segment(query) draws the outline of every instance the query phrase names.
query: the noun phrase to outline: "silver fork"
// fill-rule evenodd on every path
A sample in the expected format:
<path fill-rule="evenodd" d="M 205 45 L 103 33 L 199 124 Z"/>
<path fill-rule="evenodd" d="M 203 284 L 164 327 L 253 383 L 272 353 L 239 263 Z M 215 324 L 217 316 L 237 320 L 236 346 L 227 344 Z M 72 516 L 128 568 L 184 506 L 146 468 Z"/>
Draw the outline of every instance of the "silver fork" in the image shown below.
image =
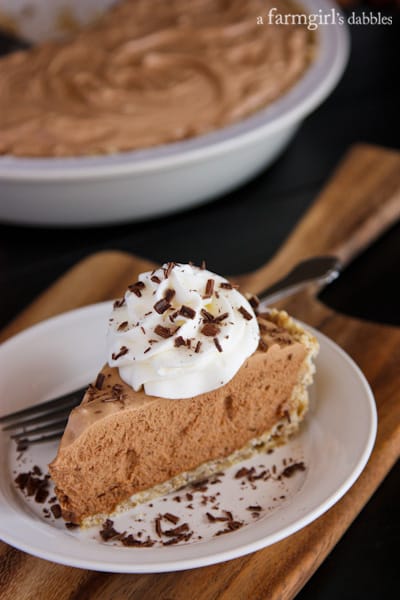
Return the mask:
<path fill-rule="evenodd" d="M 61 437 L 67 422 L 71 410 L 79 404 L 88 386 L 33 406 L 0 417 L 0 423 L 4 423 L 3 431 L 12 432 L 11 438 L 15 440 L 19 450 L 24 450 L 30 445 L 52 441 Z M 335 257 L 328 256 L 310 258 L 300 262 L 284 277 L 263 291 L 260 295 L 260 302 L 259 309 L 265 309 L 268 305 L 294 293 L 311 284 L 316 284 L 321 288 L 336 279 L 340 273 L 341 267 L 339 260 Z"/>

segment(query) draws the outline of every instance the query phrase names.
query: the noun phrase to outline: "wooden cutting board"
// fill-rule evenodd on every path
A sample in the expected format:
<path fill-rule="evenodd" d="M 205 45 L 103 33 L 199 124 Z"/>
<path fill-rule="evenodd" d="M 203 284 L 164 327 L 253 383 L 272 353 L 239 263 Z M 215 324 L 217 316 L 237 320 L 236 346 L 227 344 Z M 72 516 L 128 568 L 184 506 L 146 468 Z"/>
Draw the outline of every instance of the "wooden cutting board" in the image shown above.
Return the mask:
<path fill-rule="evenodd" d="M 4 544 L 0 544 L 0 595 L 3 600 L 37 598 L 41 600 L 81 598 L 124 598 L 146 600 L 163 599 L 167 600 L 261 599 L 282 600 L 293 598 L 318 567 L 357 515 L 383 479 L 399 455 L 400 439 L 400 329 L 352 319 L 329 310 L 315 299 L 315 291 L 299 295 L 281 304 L 295 316 L 318 328 L 340 344 L 357 362 L 370 382 L 376 398 L 379 419 L 378 434 L 374 450 L 365 470 L 344 498 L 320 518 L 299 532 L 270 547 L 247 556 L 218 565 L 175 573 L 147 575 L 124 575 L 93 572 L 57 565 L 28 555 Z M 315 254 L 334 253 L 346 264 L 389 226 L 400 218 L 400 153 L 369 146 L 358 146 L 351 150 L 321 195 L 299 223 L 284 245 L 270 262 L 255 272 L 237 278 L 243 290 L 258 292 L 288 270 L 298 260 Z M 152 266 L 148 261 L 120 252 L 102 252 L 88 257 L 64 275 L 7 327 L 1 334 L 1 340 L 43 319 L 70 309 L 119 296 L 141 271 Z"/>

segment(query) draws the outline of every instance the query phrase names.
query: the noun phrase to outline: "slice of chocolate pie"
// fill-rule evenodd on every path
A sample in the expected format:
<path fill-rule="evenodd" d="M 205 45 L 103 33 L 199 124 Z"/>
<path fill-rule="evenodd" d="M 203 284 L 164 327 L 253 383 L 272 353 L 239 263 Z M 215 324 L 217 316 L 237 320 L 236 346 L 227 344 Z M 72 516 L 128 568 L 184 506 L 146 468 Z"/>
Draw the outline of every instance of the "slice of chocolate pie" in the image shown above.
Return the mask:
<path fill-rule="evenodd" d="M 49 465 L 65 520 L 84 525 L 95 524 L 113 512 L 118 512 L 216 472 L 257 452 L 284 443 L 298 428 L 308 408 L 307 387 L 311 384 L 314 367 L 312 361 L 318 349 L 316 339 L 283 312 L 274 311 L 256 315 L 250 303 L 226 280 L 206 270 L 189 265 L 170 263 L 155 271 L 142 274 L 126 293 L 125 298 L 115 303 L 109 330 L 109 360 L 88 390 L 80 406 L 72 411 L 55 460 Z"/>

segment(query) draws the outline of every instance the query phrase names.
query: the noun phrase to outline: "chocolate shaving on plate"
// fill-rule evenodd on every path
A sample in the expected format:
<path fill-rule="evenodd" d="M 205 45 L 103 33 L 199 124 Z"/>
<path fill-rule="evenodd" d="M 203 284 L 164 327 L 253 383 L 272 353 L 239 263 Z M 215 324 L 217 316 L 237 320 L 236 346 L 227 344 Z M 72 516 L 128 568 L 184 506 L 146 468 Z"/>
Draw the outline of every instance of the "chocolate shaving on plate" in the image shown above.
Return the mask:
<path fill-rule="evenodd" d="M 294 463 L 288 466 L 282 471 L 281 475 L 284 477 L 289 478 L 297 472 L 300 471 L 305 471 L 306 468 L 304 462 L 300 462 Z"/>

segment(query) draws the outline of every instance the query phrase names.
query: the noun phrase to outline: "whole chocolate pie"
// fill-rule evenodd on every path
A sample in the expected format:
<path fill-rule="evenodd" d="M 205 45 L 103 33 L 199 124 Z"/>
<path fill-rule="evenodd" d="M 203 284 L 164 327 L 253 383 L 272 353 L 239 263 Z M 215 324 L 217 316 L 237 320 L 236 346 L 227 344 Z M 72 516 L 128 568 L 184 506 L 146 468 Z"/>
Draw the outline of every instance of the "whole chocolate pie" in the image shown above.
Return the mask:
<path fill-rule="evenodd" d="M 298 81 L 309 66 L 315 51 L 315 37 L 300 19 L 297 23 L 293 16 L 305 12 L 289 0 L 197 0 L 193 2 L 182 0 L 123 0 L 94 23 L 67 40 L 41 43 L 27 50 L 16 52 L 0 59 L 0 154 L 30 157 L 80 156 L 115 153 L 155 146 L 197 136 L 236 122 L 273 102 Z M 292 16 L 286 25 L 281 25 L 267 17 L 271 9 L 276 11 L 276 3 L 281 14 Z"/>

